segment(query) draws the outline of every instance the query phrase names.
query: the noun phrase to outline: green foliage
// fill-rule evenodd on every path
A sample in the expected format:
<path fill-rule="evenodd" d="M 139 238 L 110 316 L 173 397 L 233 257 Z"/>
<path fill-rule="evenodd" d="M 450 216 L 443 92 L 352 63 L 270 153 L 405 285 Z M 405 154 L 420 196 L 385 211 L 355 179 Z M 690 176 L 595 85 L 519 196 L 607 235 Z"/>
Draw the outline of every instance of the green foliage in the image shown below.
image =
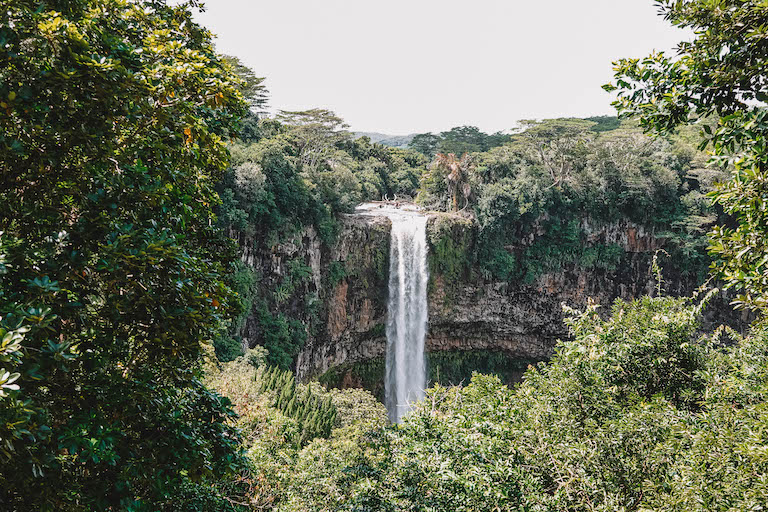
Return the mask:
<path fill-rule="evenodd" d="M 336 421 L 327 437 L 316 437 L 303 446 L 295 442 L 302 434 L 297 420 L 274 407 L 277 388 L 264 392 L 260 391 L 265 378 L 276 370 L 256 369 L 242 358 L 213 369 L 209 374 L 208 383 L 224 395 L 231 396 L 238 415 L 237 424 L 243 434 L 250 463 L 241 473 L 241 487 L 228 494 L 237 497 L 237 502 L 247 503 L 254 509 L 301 510 L 336 510 L 341 504 L 351 483 L 347 463 L 361 457 L 366 451 L 364 439 L 368 431 L 379 429 L 386 424 L 387 416 L 384 406 L 363 389 L 327 390 L 316 384 L 295 384 L 295 398 L 300 399 L 310 393 L 316 404 L 326 404 L 330 399 L 332 410 L 336 410 Z"/>
<path fill-rule="evenodd" d="M 275 120 L 288 127 L 287 136 L 298 151 L 298 156 L 302 171 L 311 179 L 320 171 L 322 166 L 336 153 L 336 145 L 351 139 L 351 134 L 345 129 L 349 126 L 333 112 L 323 109 L 312 109 L 304 111 L 281 111 Z"/>
<path fill-rule="evenodd" d="M 560 197 L 549 198 L 550 205 L 545 207 L 537 189 L 512 180 L 504 179 L 499 183 L 486 185 L 481 192 L 482 197 L 478 209 L 478 220 L 480 225 L 478 257 L 482 272 L 487 276 L 505 280 L 516 278 L 531 283 L 544 272 L 557 271 L 570 263 L 574 263 L 585 269 L 616 270 L 625 251 L 618 244 L 602 244 L 589 241 L 589 233 L 584 229 L 597 230 L 600 226 L 583 222 L 573 203 Z"/>
<path fill-rule="evenodd" d="M 272 297 L 275 304 L 279 306 L 287 302 L 296 292 L 299 286 L 310 279 L 312 275 L 312 269 L 308 266 L 300 259 L 293 259 L 286 263 L 287 271 L 285 276 L 280 283 L 274 290 Z"/>
<path fill-rule="evenodd" d="M 336 218 L 339 213 L 349 212 L 362 200 L 378 200 L 384 196 L 404 198 L 415 195 L 426 159 L 416 152 L 373 144 L 365 136 L 353 141 L 341 118 L 326 110 L 315 109 L 301 112 L 283 112 L 275 119 L 258 121 L 258 137 L 230 146 L 232 155 L 231 166 L 216 186 L 222 202 L 218 209 L 218 222 L 232 238 L 236 238 L 244 251 L 258 258 L 272 252 L 278 244 L 295 243 L 301 245 L 308 228 L 313 228 L 325 244 L 333 244 L 339 228 Z M 309 281 L 311 270 L 302 260 L 288 261 L 285 273 L 266 273 L 260 277 L 240 264 L 233 265 L 229 285 L 237 291 L 241 312 L 221 335 L 215 338 L 216 351 L 223 362 L 240 355 L 239 337 L 248 316 L 255 318 L 256 330 L 249 333 L 249 341 L 267 347 L 270 364 L 286 369 L 291 367 L 309 332 L 317 330 L 317 292 Z M 323 277 L 333 285 L 346 276 L 346 269 L 337 261 Z M 375 262 L 377 275 L 387 276 L 387 256 L 376 253 Z M 247 79 L 256 75 L 241 67 L 238 73 Z"/>
<path fill-rule="evenodd" d="M 0 289 L 1 443 L 0 501 L 7 510 L 171 510 L 177 497 L 192 509 L 206 509 L 215 499 L 217 486 L 238 466 L 239 454 L 238 434 L 226 423 L 232 414 L 227 401 L 204 387 L 199 380 L 202 348 L 234 310 L 234 298 L 221 277 L 235 250 L 213 227 L 214 183 L 228 163 L 225 143 L 246 107 L 238 91 L 239 83 L 214 52 L 209 33 L 194 22 L 190 3 L 102 1 L 98 2 L 35 2 L 23 0 L 4 4 L 0 20 L 0 108 L 0 232 L 2 237 Z"/>
<path fill-rule="evenodd" d="M 297 447 L 302 447 L 316 437 L 328 437 L 337 420 L 338 413 L 330 396 L 324 397 L 313 392 L 311 385 L 306 386 L 303 391 L 297 389 L 296 382 L 291 372 L 272 367 L 260 375 L 259 388 L 261 392 L 273 392 L 275 397 L 273 404 L 284 415 L 296 421 L 298 431 L 293 441 Z"/>
<path fill-rule="evenodd" d="M 243 354 L 242 340 L 238 335 L 252 311 L 257 296 L 259 280 L 258 274 L 240 260 L 235 260 L 230 264 L 230 269 L 225 276 L 225 281 L 229 288 L 235 292 L 235 306 L 233 318 L 227 322 L 226 328 L 220 330 L 213 338 L 213 344 L 217 358 L 223 362 L 231 361 Z"/>
<path fill-rule="evenodd" d="M 295 429 L 293 422 L 284 416 L 272 406 L 272 398 L 269 393 L 265 394 L 258 391 L 258 376 L 263 370 L 262 365 L 254 366 L 249 359 L 250 351 L 247 356 L 241 357 L 231 362 L 210 366 L 206 373 L 206 383 L 221 394 L 231 397 L 237 414 L 236 425 L 242 434 L 243 443 L 248 452 L 248 460 L 251 462 L 241 469 L 237 481 L 239 487 L 228 494 L 234 498 L 232 502 L 248 504 L 248 510 L 255 508 L 269 509 L 274 505 L 280 486 L 284 483 L 276 464 L 269 464 L 272 456 L 284 463 L 295 450 L 292 444 L 286 443 L 286 439 Z M 258 359 L 262 361 L 267 354 L 263 349 L 257 348 Z"/>
<path fill-rule="evenodd" d="M 614 130 L 620 128 L 621 122 L 619 118 L 614 116 L 597 116 L 595 117 L 591 117 L 584 119 L 587 121 L 593 122 L 596 124 L 590 128 L 593 131 L 598 132 L 602 132 Z"/>
<path fill-rule="evenodd" d="M 367 432 L 379 430 L 386 422 L 386 411 L 382 404 L 377 402 L 367 391 L 356 389 L 332 390 L 328 392 L 340 416 L 338 427 L 333 430 L 329 438 L 316 438 L 296 455 L 292 471 L 283 473 L 286 477 L 286 484 L 279 492 L 279 510 L 286 511 L 327 510 L 339 510 L 344 507 L 351 487 L 356 484 L 348 463 L 359 460 L 369 453 L 366 443 Z"/>
<path fill-rule="evenodd" d="M 592 269 L 600 269 L 612 272 L 618 270 L 621 262 L 625 254 L 624 248 L 617 244 L 605 244 L 586 247 L 581 254 L 578 261 L 579 265 L 583 268 Z"/>
<path fill-rule="evenodd" d="M 710 196 L 737 222 L 737 227 L 719 226 L 712 231 L 711 253 L 716 257 L 713 268 L 728 285 L 740 291 L 735 305 L 763 311 L 768 303 L 768 285 L 765 254 L 768 224 L 764 206 L 764 185 L 768 164 L 768 114 L 764 103 L 768 100 L 765 87 L 768 56 L 765 51 L 765 20 L 768 15 L 768 5 L 760 1 L 702 1 L 678 2 L 667 0 L 658 2 L 666 19 L 676 26 L 693 31 L 693 39 L 681 44 L 677 55 L 672 59 L 659 51 L 643 59 L 622 59 L 614 64 L 616 83 L 604 86 L 608 91 L 618 91 L 618 97 L 614 104 L 622 117 L 636 117 L 647 132 L 665 134 L 687 124 L 701 126 L 702 149 L 710 144 L 713 149 L 712 165 L 723 166 L 731 164 L 732 178 L 714 190 Z"/>
<path fill-rule="evenodd" d="M 408 145 L 409 148 L 422 154 L 430 158 L 434 157 L 437 154 L 440 141 L 440 137 L 431 133 L 416 134 Z"/>
<path fill-rule="evenodd" d="M 409 148 L 431 158 L 440 153 L 460 156 L 466 153 L 472 153 L 488 151 L 492 148 L 500 146 L 509 141 L 510 137 L 499 132 L 490 135 L 482 132 L 475 126 L 460 126 L 436 135 L 429 133 L 415 135 L 409 144 Z"/>
<path fill-rule="evenodd" d="M 388 147 L 373 143 L 365 136 L 341 145 L 340 148 L 354 159 L 353 170 L 363 186 L 363 200 L 378 200 L 385 196 L 393 200 L 396 195 L 401 199 L 415 197 L 421 175 L 428 162 L 427 158 L 414 151 Z M 375 186 L 366 185 L 367 182 Z"/>
<path fill-rule="evenodd" d="M 536 362 L 514 358 L 503 352 L 482 350 L 482 351 L 471 350 L 465 351 L 448 351 L 433 352 L 428 355 L 429 377 L 429 385 L 456 386 L 469 384 L 474 373 L 498 376 L 501 381 L 509 385 L 519 382 L 523 374 L 528 366 Z"/>
<path fill-rule="evenodd" d="M 344 262 L 340 261 L 334 261 L 329 264 L 327 274 L 327 278 L 330 285 L 332 287 L 337 285 L 347 277 L 347 273 L 346 268 Z"/>
<path fill-rule="evenodd" d="M 245 323 L 246 317 L 251 308 L 256 297 L 257 286 L 259 282 L 259 276 L 257 272 L 245 264 L 241 260 L 237 260 L 232 263 L 231 268 L 226 277 L 227 283 L 232 290 L 235 291 L 240 303 L 239 314 L 233 321 L 235 328 L 238 329 Z"/>
<path fill-rule="evenodd" d="M 471 271 L 474 255 L 474 231 L 472 222 L 457 216 L 447 216 L 440 215 L 431 220 L 427 228 L 427 233 L 429 245 L 428 258 L 430 273 L 440 275 L 450 282 L 455 282 L 468 275 Z"/>
<path fill-rule="evenodd" d="M 242 341 L 236 337 L 230 336 L 226 333 L 225 334 L 215 337 L 213 341 L 213 345 L 216 357 L 219 361 L 224 362 L 232 361 L 243 354 Z"/>
<path fill-rule="evenodd" d="M 618 129 L 594 131 L 595 123 L 585 120 L 557 119 L 525 124 L 527 130 L 512 136 L 512 142 L 478 156 L 468 179 L 474 191 L 471 202 L 480 227 L 477 249 L 482 274 L 499 279 L 521 278 L 534 279 L 544 271 L 555 270 L 571 262 L 591 268 L 595 263 L 610 271 L 617 262 L 617 247 L 603 247 L 587 242 L 591 234 L 578 226 L 604 226 L 629 221 L 662 233 L 680 271 L 701 274 L 707 265 L 705 230 L 716 220 L 717 211 L 702 199 L 723 173 L 703 169 L 704 157 L 686 136 L 675 136 L 665 140 L 654 140 L 640 133 L 636 127 L 622 124 Z M 426 194 L 433 185 L 425 181 L 423 188 Z M 611 258 L 603 265 L 602 250 Z"/>
<path fill-rule="evenodd" d="M 270 365 L 286 370 L 292 368 L 295 357 L 304 345 L 307 335 L 306 326 L 301 322 L 282 313 L 272 313 L 263 303 L 257 305 L 254 311 L 261 331 L 261 341 L 269 353 L 267 360 Z"/>
<path fill-rule="evenodd" d="M 497 375 L 506 383 L 514 383 L 519 381 L 526 368 L 532 361 L 515 359 L 502 352 L 473 351 L 443 351 L 433 352 L 428 355 L 429 384 L 454 385 L 468 384 L 473 372 Z M 318 382 L 328 388 L 342 388 L 351 384 L 369 391 L 382 402 L 384 401 L 385 360 L 381 357 L 356 363 L 334 367 L 318 377 Z M 381 337 L 385 335 L 383 323 L 382 328 L 377 335 Z"/>
<path fill-rule="evenodd" d="M 501 280 L 508 280 L 518 275 L 518 260 L 507 246 L 509 242 L 517 239 L 516 225 L 522 224 L 532 224 L 538 216 L 544 204 L 539 189 L 527 180 L 504 177 L 496 181 L 490 182 L 481 186 L 476 212 L 479 226 L 478 243 L 477 248 L 478 254 L 477 259 L 486 277 L 494 277 Z"/>
<path fill-rule="evenodd" d="M 768 459 L 765 455 L 766 400 L 768 396 L 768 334 L 761 328 L 745 339 L 721 329 L 712 337 L 697 338 L 699 306 L 691 306 L 684 299 L 644 298 L 629 303 L 617 301 L 608 320 L 601 319 L 594 306 L 570 319 L 574 340 L 560 343 L 552 361 L 528 370 L 522 384 L 511 390 L 496 377 L 475 374 L 467 387 L 434 387 L 402 424 L 369 435 L 364 450 L 336 463 L 346 467 L 330 487 L 344 490 L 336 508 L 357 510 L 432 510 L 436 511 L 515 510 L 748 510 L 764 503 Z M 323 502 L 314 498 L 294 510 L 314 510 Z M 730 336 L 733 346 L 722 343 Z"/>
<path fill-rule="evenodd" d="M 263 84 L 265 77 L 257 77 L 253 71 L 242 63 L 238 57 L 232 56 L 223 56 L 223 61 L 239 79 L 238 89 L 241 95 L 247 102 L 252 113 L 258 113 L 264 111 L 267 105 L 268 97 L 268 92 Z"/>
<path fill-rule="evenodd" d="M 247 314 L 255 317 L 258 328 L 256 343 L 263 345 L 269 354 L 267 358 L 269 364 L 287 370 L 293 367 L 294 359 L 304 345 L 310 325 L 295 317 L 294 309 L 296 304 L 301 304 L 304 313 L 311 319 L 315 311 L 315 296 L 302 294 L 305 284 L 311 279 L 312 269 L 299 258 L 285 262 L 285 274 L 278 280 L 270 280 L 269 285 L 258 286 L 253 292 L 252 307 L 247 310 Z"/>
<path fill-rule="evenodd" d="M 583 233 L 580 223 L 575 219 L 567 219 L 552 217 L 542 224 L 544 234 L 536 238 L 532 244 L 524 249 L 521 260 L 523 264 L 520 270 L 520 274 L 525 282 L 532 282 L 543 273 L 558 270 L 568 263 L 574 262 L 584 269 L 589 270 L 601 269 L 608 271 L 616 271 L 625 253 L 623 247 L 617 244 L 591 244 L 583 239 Z"/>
<path fill-rule="evenodd" d="M 232 56 L 223 56 L 223 62 L 239 79 L 238 90 L 250 108 L 240 120 L 237 132 L 238 138 L 245 142 L 256 142 L 265 135 L 264 124 L 259 122 L 259 118 L 265 113 L 268 100 L 268 92 L 263 83 L 265 78 L 256 76 L 253 71 L 242 63 L 239 58 Z"/>
<path fill-rule="evenodd" d="M 502 281 L 509 281 L 518 275 L 518 259 L 509 251 L 502 247 L 492 247 L 484 246 L 483 255 L 477 258 L 482 262 L 481 273 L 486 279 L 496 279 Z"/>
<path fill-rule="evenodd" d="M 232 157 L 232 167 L 216 187 L 223 200 L 218 213 L 220 225 L 233 230 L 237 230 L 247 237 L 265 241 L 271 243 L 293 233 L 306 224 L 321 224 L 327 215 L 325 207 L 319 203 L 302 177 L 296 162 L 295 149 L 282 135 L 272 138 L 266 138 L 254 144 L 236 144 L 231 147 Z"/>
<path fill-rule="evenodd" d="M 384 400 L 385 358 L 375 358 L 356 363 L 338 366 L 330 369 L 318 377 L 318 382 L 328 388 L 342 388 L 345 382 L 352 382 L 356 385 L 371 392 L 382 404 Z M 382 328 L 378 329 L 374 336 L 385 337 L 385 326 L 381 324 Z"/>
<path fill-rule="evenodd" d="M 733 303 L 739 308 L 747 308 L 759 311 L 763 314 L 768 310 L 768 275 L 766 267 L 768 260 L 768 217 L 763 206 L 765 198 L 765 178 L 768 171 L 768 148 L 764 148 L 759 155 L 755 154 L 745 158 L 736 166 L 732 180 L 722 185 L 713 195 L 714 199 L 724 207 L 725 212 L 736 218 L 738 222 L 737 227 L 717 226 L 712 230 L 710 250 L 716 258 L 712 269 L 727 283 L 727 288 L 733 288 L 739 292 Z M 762 115 L 760 119 L 760 128 L 768 135 L 768 117 Z M 764 145 L 768 139 L 762 134 L 755 137 L 760 139 L 755 145 Z"/>
<path fill-rule="evenodd" d="M 251 349 L 247 350 L 244 355 L 246 362 L 255 368 L 259 368 L 265 366 L 267 361 L 268 351 L 262 347 L 258 346 Z"/>
<path fill-rule="evenodd" d="M 436 210 L 458 212 L 460 208 L 462 211 L 468 207 L 472 192 L 472 188 L 469 178 L 474 162 L 470 155 L 464 154 L 461 158 L 457 158 L 453 153 L 448 154 L 438 153 L 422 177 L 421 187 L 417 201 L 426 208 Z"/>

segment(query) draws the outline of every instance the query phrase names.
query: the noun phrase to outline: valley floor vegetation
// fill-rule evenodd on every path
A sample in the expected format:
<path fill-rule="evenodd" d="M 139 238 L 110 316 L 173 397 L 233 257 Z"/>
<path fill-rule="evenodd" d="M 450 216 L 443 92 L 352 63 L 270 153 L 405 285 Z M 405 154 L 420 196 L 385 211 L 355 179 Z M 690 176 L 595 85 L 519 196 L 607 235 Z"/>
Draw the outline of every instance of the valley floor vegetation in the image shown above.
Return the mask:
<path fill-rule="evenodd" d="M 197 1 L 0 1 L 0 452 L 0 510 L 29 511 L 470 511 L 761 510 L 768 507 L 768 272 L 768 218 L 766 213 L 768 6 L 759 0 L 657 1 L 666 20 L 695 34 L 675 54 L 617 61 L 613 85 L 619 117 L 528 121 L 511 133 L 486 134 L 471 126 L 412 137 L 407 147 L 389 147 L 352 134 L 336 113 L 320 109 L 262 115 L 268 96 L 262 79 L 236 59 L 216 54 L 209 32 L 192 21 Z M 265 251 L 310 227 L 326 245 L 338 235 L 338 218 L 363 200 L 414 200 L 426 209 L 456 213 L 478 226 L 476 244 L 446 238 L 434 253 L 442 270 L 486 280 L 528 282 L 565 264 L 600 270 L 620 265 L 622 248 L 588 243 L 589 230 L 597 225 L 623 221 L 646 227 L 667 241 L 671 270 L 702 282 L 711 276 L 734 291 L 736 307 L 751 310 L 757 320 L 746 335 L 725 327 L 702 333 L 700 319 L 715 290 L 689 298 L 665 297 L 661 280 L 656 295 L 568 313 L 571 338 L 559 343 L 551 360 L 528 368 L 521 385 L 505 386 L 497 376 L 476 373 L 465 386 L 434 386 L 400 425 L 387 425 L 385 408 L 367 391 L 327 389 L 316 382 L 298 382 L 291 371 L 319 303 L 304 285 L 312 274 L 305 261 L 292 261 L 278 281 L 241 261 L 242 247 Z M 263 329 L 256 346 L 244 346 L 239 336 L 250 314 Z M 345 275 L 341 266 L 326 270 L 329 281 Z"/>
<path fill-rule="evenodd" d="M 705 304 L 661 296 L 614 304 L 606 321 L 597 314 L 596 306 L 572 316 L 573 340 L 561 343 L 551 361 L 529 369 L 523 383 L 511 390 L 495 376 L 476 374 L 466 387 L 433 387 L 401 425 L 385 428 L 385 409 L 363 390 L 326 391 L 313 383 L 290 392 L 297 398 L 308 395 L 311 387 L 320 398 L 328 392 L 340 415 L 329 436 L 317 438 L 302 447 L 295 440 L 302 437 L 301 423 L 276 405 L 283 391 L 261 391 L 266 372 L 249 365 L 246 355 L 212 373 L 213 385 L 236 400 L 242 428 L 251 436 L 247 444 L 257 484 L 250 498 L 253 507 L 290 511 L 318 510 L 427 511 L 527 510 L 678 510 L 682 511 L 761 510 L 768 495 L 768 438 L 768 334 L 760 327 L 746 337 L 724 328 L 710 335 L 697 335 L 699 313 Z"/>

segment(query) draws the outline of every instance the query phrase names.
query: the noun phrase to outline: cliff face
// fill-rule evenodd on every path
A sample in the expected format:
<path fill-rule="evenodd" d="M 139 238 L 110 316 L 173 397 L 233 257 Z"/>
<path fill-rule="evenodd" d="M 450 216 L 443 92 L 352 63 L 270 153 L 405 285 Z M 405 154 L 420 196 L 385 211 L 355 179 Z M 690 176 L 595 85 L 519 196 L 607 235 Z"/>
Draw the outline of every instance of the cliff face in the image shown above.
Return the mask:
<path fill-rule="evenodd" d="M 473 223 L 460 217 L 442 214 L 431 216 L 428 225 L 430 252 L 429 329 L 426 346 L 428 352 L 485 351 L 501 352 L 513 360 L 526 361 L 548 359 L 557 340 L 568 336 L 562 305 L 582 310 L 590 298 L 607 307 L 617 298 L 630 299 L 655 292 L 656 280 L 651 269 L 654 252 L 665 245 L 652 231 L 628 222 L 595 226 L 588 220 L 582 221 L 581 230 L 586 235 L 585 246 L 619 246 L 622 252 L 616 264 L 609 268 L 599 265 L 588 268 L 576 263 L 563 264 L 557 271 L 542 273 L 529 283 L 519 281 L 499 282 L 484 277 L 461 259 L 463 255 L 471 251 L 478 231 Z M 341 370 L 331 383 L 344 386 L 360 385 L 362 378 L 346 370 L 353 365 L 371 363 L 380 374 L 386 347 L 385 329 L 388 275 L 390 220 L 383 218 L 350 215 L 342 218 L 339 236 L 331 248 L 321 244 L 312 230 L 305 231 L 293 242 L 274 249 L 271 254 L 256 256 L 245 253 L 244 261 L 260 267 L 265 275 L 285 273 L 284 262 L 299 257 L 312 268 L 312 278 L 306 283 L 304 292 L 316 295 L 320 306 L 313 316 L 305 319 L 308 326 L 307 341 L 298 356 L 296 368 L 298 376 L 304 379 L 321 375 L 335 368 Z M 696 286 L 696 277 L 665 272 L 665 292 L 674 295 L 690 294 Z M 716 298 L 709 314 L 715 320 L 732 314 L 726 300 Z M 259 336 L 257 320 L 251 318 L 242 336 L 252 344 Z"/>
<path fill-rule="evenodd" d="M 383 356 L 386 349 L 385 329 L 388 279 L 389 245 L 391 222 L 383 217 L 350 216 L 342 217 L 340 233 L 335 244 L 321 255 L 321 259 L 326 269 L 335 268 L 339 269 L 336 279 L 326 279 L 327 287 L 321 294 L 321 324 L 316 334 L 309 337 L 297 360 L 297 373 L 300 378 L 316 375 L 348 362 L 362 361 Z"/>
<path fill-rule="evenodd" d="M 388 275 L 389 242 L 391 223 L 387 218 L 346 215 L 339 218 L 339 233 L 332 245 L 322 243 L 315 230 L 309 226 L 286 242 L 272 246 L 267 250 L 259 249 L 248 240 L 241 241 L 243 262 L 258 273 L 260 290 L 276 296 L 279 289 L 288 290 L 285 295 L 267 306 L 274 313 L 282 314 L 296 320 L 306 327 L 304 349 L 298 354 L 297 371 L 300 377 L 318 374 L 349 361 L 360 361 L 382 356 L 386 346 L 385 328 Z M 244 348 L 261 343 L 269 334 L 255 308 L 240 332 Z M 300 266 L 307 270 L 300 279 L 291 279 L 292 269 Z"/>
<path fill-rule="evenodd" d="M 597 268 L 585 269 L 574 263 L 565 264 L 559 271 L 544 273 L 531 283 L 471 280 L 462 275 L 459 279 L 449 279 L 438 273 L 432 276 L 434 285 L 430 297 L 430 332 L 427 342 L 429 351 L 460 350 L 501 350 L 516 358 L 525 359 L 544 359 L 550 356 L 557 340 L 568 336 L 564 321 L 563 304 L 578 309 L 584 308 L 590 298 L 603 305 L 608 305 L 617 298 L 629 299 L 654 292 L 655 279 L 651 271 L 653 253 L 661 247 L 661 242 L 642 227 L 626 223 L 606 226 L 590 226 L 586 220 L 582 227 L 592 245 L 619 245 L 625 252 L 614 272 Z M 679 278 L 669 293 L 686 291 L 694 285 Z"/>

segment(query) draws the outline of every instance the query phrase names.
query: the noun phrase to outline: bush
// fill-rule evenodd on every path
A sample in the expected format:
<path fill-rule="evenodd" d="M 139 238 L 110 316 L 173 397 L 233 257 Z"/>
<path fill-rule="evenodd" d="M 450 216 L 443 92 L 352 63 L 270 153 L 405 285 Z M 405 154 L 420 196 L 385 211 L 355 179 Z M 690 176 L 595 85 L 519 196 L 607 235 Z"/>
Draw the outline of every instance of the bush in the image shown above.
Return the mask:
<path fill-rule="evenodd" d="M 474 258 L 474 227 L 472 222 L 457 216 L 445 216 L 441 215 L 431 219 L 427 227 L 427 234 L 429 245 L 428 257 L 430 273 L 441 275 L 450 282 L 456 282 L 470 273 Z"/>
<path fill-rule="evenodd" d="M 294 359 L 304 345 L 307 335 L 306 326 L 298 320 L 290 318 L 281 313 L 273 314 L 263 305 L 255 310 L 259 323 L 264 347 L 268 352 L 267 361 L 270 365 L 287 370 L 292 368 Z"/>
<path fill-rule="evenodd" d="M 224 362 L 232 361 L 239 357 L 243 354 L 242 341 L 236 338 L 223 335 L 215 338 L 213 342 L 216 357 L 219 361 Z"/>
<path fill-rule="evenodd" d="M 324 397 L 314 392 L 311 385 L 305 386 L 303 390 L 297 389 L 297 384 L 291 372 L 272 367 L 265 370 L 259 377 L 259 391 L 263 393 L 273 392 L 274 397 L 273 406 L 282 413 L 296 422 L 297 433 L 291 441 L 298 447 L 302 447 L 316 437 L 328 437 L 337 419 L 337 411 L 330 396 Z"/>
<path fill-rule="evenodd" d="M 579 226 L 584 221 L 600 226 L 628 221 L 657 230 L 675 255 L 675 266 L 683 273 L 702 273 L 710 260 L 706 252 L 707 240 L 705 233 L 721 212 L 703 199 L 726 174 L 718 169 L 703 170 L 704 155 L 686 133 L 655 140 L 646 136 L 634 125 L 611 118 L 594 118 L 589 121 L 574 119 L 556 119 L 527 123 L 523 132 L 513 135 L 505 145 L 474 156 L 467 180 L 472 190 L 471 204 L 480 228 L 476 252 L 484 276 L 498 280 L 521 279 L 531 282 L 544 272 L 557 271 L 570 263 L 613 271 L 620 258 L 615 247 L 590 246 L 586 241 L 589 234 Z M 421 202 L 432 208 L 446 209 L 446 187 L 444 177 L 433 169 L 424 175 L 420 192 Z"/>
<path fill-rule="evenodd" d="M 293 378 L 287 373 L 261 366 L 257 369 L 246 361 L 248 356 L 212 369 L 208 376 L 208 384 L 221 393 L 232 397 L 238 415 L 237 424 L 243 435 L 250 463 L 241 473 L 240 486 L 228 495 L 241 495 L 237 501 L 250 504 L 253 508 L 285 510 L 336 510 L 343 502 L 350 484 L 348 468 L 366 451 L 364 438 L 368 431 L 381 428 L 387 421 L 386 409 L 366 391 L 356 389 L 327 391 L 315 383 L 306 385 L 294 382 L 293 406 L 311 391 L 312 403 L 336 412 L 329 435 L 297 442 L 303 432 L 296 417 L 288 415 L 273 405 L 287 382 L 289 386 Z M 312 418 L 315 411 L 310 407 L 303 423 Z M 277 383 L 278 377 L 285 378 L 281 388 Z M 264 354 L 264 350 L 257 350 L 260 360 Z"/>

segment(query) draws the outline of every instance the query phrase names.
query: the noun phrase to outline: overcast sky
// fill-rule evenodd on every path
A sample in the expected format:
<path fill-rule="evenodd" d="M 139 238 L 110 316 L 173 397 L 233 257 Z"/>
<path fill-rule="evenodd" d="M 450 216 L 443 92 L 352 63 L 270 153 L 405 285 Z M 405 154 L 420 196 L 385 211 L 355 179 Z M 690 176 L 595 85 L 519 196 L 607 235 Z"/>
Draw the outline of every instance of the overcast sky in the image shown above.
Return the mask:
<path fill-rule="evenodd" d="M 197 19 L 216 34 L 218 51 L 236 56 L 266 80 L 272 109 L 296 110 L 317 107 L 329 108 L 343 117 L 354 130 L 402 134 L 442 131 L 458 125 L 475 125 L 488 132 L 509 129 L 520 119 L 613 114 L 610 95 L 599 87 L 612 79 L 611 62 L 620 57 L 643 57 L 655 49 L 671 51 L 685 34 L 659 18 L 652 0 L 378 0 L 206 0 L 206 11 Z"/>

